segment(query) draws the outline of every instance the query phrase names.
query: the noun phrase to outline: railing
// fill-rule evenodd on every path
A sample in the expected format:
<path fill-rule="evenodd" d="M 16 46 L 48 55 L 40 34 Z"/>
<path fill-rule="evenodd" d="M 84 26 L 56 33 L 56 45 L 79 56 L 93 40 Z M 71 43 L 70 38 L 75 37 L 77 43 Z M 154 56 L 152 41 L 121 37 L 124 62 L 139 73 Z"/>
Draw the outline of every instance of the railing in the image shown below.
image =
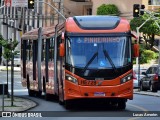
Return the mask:
<path fill-rule="evenodd" d="M 160 1 L 158 0 L 149 0 L 148 5 L 154 5 L 152 6 L 156 5 L 154 6 L 160 6 Z"/>
<path fill-rule="evenodd" d="M 90 2 L 92 0 L 72 0 L 70 1 L 81 2 Z"/>

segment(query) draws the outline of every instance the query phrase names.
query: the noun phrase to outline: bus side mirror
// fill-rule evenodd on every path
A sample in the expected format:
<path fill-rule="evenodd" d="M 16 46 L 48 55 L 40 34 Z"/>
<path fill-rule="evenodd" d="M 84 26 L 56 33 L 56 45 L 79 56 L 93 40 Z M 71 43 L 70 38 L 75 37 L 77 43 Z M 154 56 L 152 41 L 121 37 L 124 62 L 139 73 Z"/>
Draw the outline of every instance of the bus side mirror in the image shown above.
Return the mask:
<path fill-rule="evenodd" d="M 134 44 L 133 47 L 134 53 L 134 57 L 139 57 L 139 44 Z"/>
<path fill-rule="evenodd" d="M 60 44 L 59 55 L 60 57 L 64 57 L 65 53 L 65 50 L 64 43 L 62 43 Z"/>
<path fill-rule="evenodd" d="M 64 40 L 65 39 L 64 36 L 64 32 L 62 32 L 61 39 Z"/>

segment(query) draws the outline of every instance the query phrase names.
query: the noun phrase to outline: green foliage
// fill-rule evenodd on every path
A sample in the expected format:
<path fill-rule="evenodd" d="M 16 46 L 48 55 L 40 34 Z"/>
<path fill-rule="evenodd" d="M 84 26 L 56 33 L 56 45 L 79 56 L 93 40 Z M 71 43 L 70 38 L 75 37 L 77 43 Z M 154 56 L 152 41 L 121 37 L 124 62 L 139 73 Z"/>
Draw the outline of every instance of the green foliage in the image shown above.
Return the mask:
<path fill-rule="evenodd" d="M 149 50 L 144 50 L 141 54 L 140 58 L 140 62 L 141 64 L 145 63 L 149 63 L 152 59 L 157 59 L 158 58 L 158 54 L 153 51 Z"/>
<path fill-rule="evenodd" d="M 2 36 L 1 34 L 0 37 L 0 45 L 4 47 L 3 54 L 2 54 L 5 59 L 9 61 L 8 62 L 10 61 L 12 57 L 12 52 L 15 56 L 18 52 L 19 51 L 15 51 L 16 46 L 18 45 L 18 41 L 17 40 L 9 41 L 5 40 Z"/>
<path fill-rule="evenodd" d="M 151 50 L 147 50 L 145 46 L 146 45 L 141 44 L 140 47 L 140 64 L 148 63 L 152 60 L 154 59 L 158 59 L 159 55 L 159 53 L 157 53 Z M 134 65 L 136 63 L 136 59 L 134 59 L 133 62 Z"/>
<path fill-rule="evenodd" d="M 97 15 L 114 15 L 118 16 L 120 12 L 119 11 L 117 7 L 118 6 L 116 6 L 113 4 L 109 4 L 105 5 L 107 4 L 103 4 L 97 8 Z"/>
<path fill-rule="evenodd" d="M 136 28 L 140 26 L 149 18 L 150 18 L 150 19 L 150 20 L 143 25 L 139 30 L 139 32 L 142 32 L 143 33 L 143 37 L 147 44 L 148 41 L 150 43 L 149 48 L 150 46 L 149 50 L 150 49 L 153 47 L 155 38 L 155 35 L 160 35 L 160 29 L 157 24 L 157 22 L 160 26 L 160 21 L 154 21 L 156 20 L 151 18 L 150 17 L 148 14 L 144 14 L 143 16 L 133 18 L 130 22 L 131 30 L 136 31 L 137 31 Z M 157 18 L 158 18 L 158 16 L 156 16 Z M 159 15 L 159 19 L 160 17 Z"/>
<path fill-rule="evenodd" d="M 159 27 L 157 25 L 155 21 L 155 19 L 151 19 L 143 25 L 140 29 L 140 32 L 143 32 L 145 34 L 149 34 L 150 35 L 154 33 L 154 34 L 159 35 L 160 33 Z M 131 30 L 136 31 L 137 26 L 138 27 L 147 20 L 150 16 L 148 14 L 144 14 L 143 16 L 133 18 L 130 22 Z M 160 26 L 160 22 L 158 21 L 157 21 L 159 24 Z"/>

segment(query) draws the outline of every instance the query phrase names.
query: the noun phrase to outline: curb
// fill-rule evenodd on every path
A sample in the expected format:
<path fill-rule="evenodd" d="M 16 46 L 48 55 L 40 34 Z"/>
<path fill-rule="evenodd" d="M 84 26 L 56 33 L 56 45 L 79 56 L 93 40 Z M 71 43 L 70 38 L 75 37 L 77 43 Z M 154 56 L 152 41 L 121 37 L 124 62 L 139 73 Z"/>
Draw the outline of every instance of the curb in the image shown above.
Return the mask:
<path fill-rule="evenodd" d="M 0 71 L 7 71 L 7 70 L 6 66 L 0 66 Z M 21 68 L 15 67 L 14 68 L 14 72 L 18 72 L 21 71 Z M 11 67 L 8 67 L 8 71 L 11 71 Z"/>
<path fill-rule="evenodd" d="M 144 91 L 139 91 L 137 90 L 133 92 L 134 94 L 145 95 L 149 96 L 160 97 L 160 93 L 156 92 Z"/>

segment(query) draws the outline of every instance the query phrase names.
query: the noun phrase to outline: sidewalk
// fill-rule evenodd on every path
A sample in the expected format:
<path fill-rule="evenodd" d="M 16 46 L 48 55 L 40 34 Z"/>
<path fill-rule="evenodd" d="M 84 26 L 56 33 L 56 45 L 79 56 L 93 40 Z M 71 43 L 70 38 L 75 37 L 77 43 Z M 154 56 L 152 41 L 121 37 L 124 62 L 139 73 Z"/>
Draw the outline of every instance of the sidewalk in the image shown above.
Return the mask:
<path fill-rule="evenodd" d="M 160 89 L 158 92 L 144 91 L 139 91 L 139 89 L 134 89 L 134 94 L 146 95 L 151 96 L 160 97 Z"/>
<path fill-rule="evenodd" d="M 21 71 L 21 67 L 15 67 L 14 65 L 14 72 L 18 72 Z M 6 71 L 7 69 L 7 67 L 5 66 L 1 66 L 0 64 L 0 71 Z M 12 70 L 11 69 L 11 66 L 8 66 L 8 71 Z"/>
<path fill-rule="evenodd" d="M 11 111 L 18 112 L 22 112 L 35 107 L 37 106 L 37 103 L 31 100 L 24 98 L 18 97 L 14 97 L 13 106 L 11 106 L 11 97 L 9 98 L 8 99 L 6 94 L 4 97 L 4 111 Z M 3 95 L 0 95 L 0 111 L 1 111 L 2 111 L 3 107 L 2 109 L 3 101 Z M 1 116 L 1 112 L 0 113 L 0 117 Z"/>

